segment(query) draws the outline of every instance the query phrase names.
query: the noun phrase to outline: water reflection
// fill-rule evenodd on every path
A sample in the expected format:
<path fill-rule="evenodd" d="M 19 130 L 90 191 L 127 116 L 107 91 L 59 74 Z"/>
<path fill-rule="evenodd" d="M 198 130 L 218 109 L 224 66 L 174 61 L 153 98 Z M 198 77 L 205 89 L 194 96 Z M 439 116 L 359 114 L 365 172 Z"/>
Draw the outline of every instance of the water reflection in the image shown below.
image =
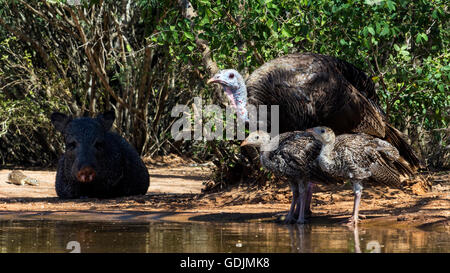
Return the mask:
<path fill-rule="evenodd" d="M 450 252 L 450 237 L 448 233 L 433 231 L 367 228 L 352 229 L 336 225 L 327 226 L 321 225 L 280 225 L 273 223 L 180 223 L 158 222 L 145 223 L 101 222 L 34 221 L 0 221 L 0 252 L 68 252 L 76 250 L 77 245 L 80 252 L 235 252 Z"/>
<path fill-rule="evenodd" d="M 358 227 L 350 228 L 342 226 L 316 226 L 310 225 L 304 226 L 290 225 L 288 227 L 292 252 L 343 252 L 366 253 L 377 253 L 384 252 L 388 253 L 407 252 L 450 252 L 450 235 L 445 232 L 440 232 L 424 231 L 417 229 L 403 230 L 405 229 L 381 228 L 372 228 L 370 229 Z"/>

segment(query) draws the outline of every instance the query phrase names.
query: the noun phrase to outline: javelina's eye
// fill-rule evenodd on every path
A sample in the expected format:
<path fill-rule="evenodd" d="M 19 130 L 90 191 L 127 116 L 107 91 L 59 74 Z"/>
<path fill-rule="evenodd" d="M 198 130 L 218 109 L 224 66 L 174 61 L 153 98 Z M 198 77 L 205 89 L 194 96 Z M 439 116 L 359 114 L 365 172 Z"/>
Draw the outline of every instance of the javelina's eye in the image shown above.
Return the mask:
<path fill-rule="evenodd" d="M 98 149 L 102 149 L 104 144 L 102 141 L 97 141 L 95 144 L 95 148 Z"/>
<path fill-rule="evenodd" d="M 77 144 L 75 141 L 70 141 L 72 142 L 68 142 L 66 145 L 66 149 L 68 150 L 72 150 L 76 148 Z"/>
<path fill-rule="evenodd" d="M 321 129 L 321 133 L 325 133 L 325 130 L 323 129 Z"/>
<path fill-rule="evenodd" d="M 234 73 L 230 73 L 228 77 L 230 78 L 228 79 L 233 79 L 234 77 Z"/>

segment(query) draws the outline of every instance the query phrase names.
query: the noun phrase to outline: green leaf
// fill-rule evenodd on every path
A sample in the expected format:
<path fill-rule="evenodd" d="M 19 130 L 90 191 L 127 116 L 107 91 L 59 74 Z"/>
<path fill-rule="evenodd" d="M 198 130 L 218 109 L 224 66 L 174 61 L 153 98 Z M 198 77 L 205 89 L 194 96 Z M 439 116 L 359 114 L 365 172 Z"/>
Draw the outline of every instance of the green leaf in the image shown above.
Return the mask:
<path fill-rule="evenodd" d="M 375 35 L 375 31 L 373 27 L 372 26 L 368 26 L 370 27 L 367 27 L 368 32 L 372 34 L 373 35 Z"/>
<path fill-rule="evenodd" d="M 386 24 L 386 27 L 385 25 L 380 34 L 382 36 L 384 36 L 389 35 L 390 31 L 389 32 L 389 28 Z"/>
<path fill-rule="evenodd" d="M 190 32 L 184 32 L 184 36 L 190 40 L 194 40 L 195 39 L 194 35 Z"/>
<path fill-rule="evenodd" d="M 178 33 L 176 32 L 172 32 L 172 37 L 176 44 L 179 44 L 179 40 Z"/>
<path fill-rule="evenodd" d="M 200 3 L 204 5 L 210 6 L 211 5 L 210 1 L 206 0 L 198 0 L 199 2 Z"/>
<path fill-rule="evenodd" d="M 292 36 L 286 28 L 283 28 L 281 31 L 282 36 L 285 37 L 290 38 Z"/>
<path fill-rule="evenodd" d="M 209 24 L 209 20 L 210 20 L 208 16 L 206 14 L 206 17 L 205 15 L 199 23 L 199 26 L 205 26 L 208 22 Z"/>
<path fill-rule="evenodd" d="M 395 2 L 391 1 L 386 1 L 387 6 L 389 10 L 390 11 L 394 11 L 396 10 L 396 6 Z"/>
<path fill-rule="evenodd" d="M 366 27 L 364 27 L 362 32 L 363 32 L 364 37 L 366 37 L 368 34 L 368 28 Z"/>
<path fill-rule="evenodd" d="M 423 41 L 421 40 L 428 41 L 428 36 L 424 33 L 419 33 L 416 38 L 416 43 L 420 43 Z"/>
<path fill-rule="evenodd" d="M 415 41 L 417 43 L 421 43 L 422 39 L 421 35 L 419 34 L 418 34 Z"/>

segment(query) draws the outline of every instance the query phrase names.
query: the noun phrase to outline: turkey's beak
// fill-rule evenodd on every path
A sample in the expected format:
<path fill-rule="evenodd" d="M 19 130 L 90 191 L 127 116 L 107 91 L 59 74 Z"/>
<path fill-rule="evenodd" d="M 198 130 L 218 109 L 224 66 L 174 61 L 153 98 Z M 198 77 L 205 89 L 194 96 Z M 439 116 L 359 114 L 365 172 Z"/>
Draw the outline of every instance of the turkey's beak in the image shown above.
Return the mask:
<path fill-rule="evenodd" d="M 248 145 L 248 144 L 247 140 L 245 140 L 240 144 L 240 148 L 241 147 Z"/>
<path fill-rule="evenodd" d="M 210 78 L 207 82 L 207 84 L 211 84 L 215 83 L 224 84 L 224 82 L 218 78 L 214 77 L 212 78 Z"/>
<path fill-rule="evenodd" d="M 312 129 L 314 128 L 310 128 L 305 131 L 309 133 L 310 133 L 314 136 L 316 136 L 316 134 L 314 130 Z"/>

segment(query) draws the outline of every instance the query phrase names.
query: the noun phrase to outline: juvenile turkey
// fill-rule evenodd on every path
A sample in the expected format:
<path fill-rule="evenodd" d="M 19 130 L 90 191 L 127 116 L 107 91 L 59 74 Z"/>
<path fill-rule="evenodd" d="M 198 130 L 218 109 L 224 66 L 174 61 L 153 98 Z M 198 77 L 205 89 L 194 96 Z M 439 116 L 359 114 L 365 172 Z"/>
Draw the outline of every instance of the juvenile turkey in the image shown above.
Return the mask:
<path fill-rule="evenodd" d="M 269 133 L 262 131 L 256 131 L 251 133 L 241 144 L 242 147 L 247 145 L 260 148 L 260 159 L 262 166 L 276 175 L 287 179 L 291 188 L 293 194 L 291 206 L 285 221 L 287 223 L 297 222 L 299 224 L 305 223 L 305 212 L 310 205 L 312 191 L 306 188 L 313 186 L 306 183 L 310 182 L 323 184 L 338 183 L 340 180 L 333 177 L 324 172 L 318 165 L 316 159 L 320 155 L 321 143 L 315 139 L 311 133 L 302 131 L 298 131 L 283 133 L 276 137 L 271 139 Z"/>
<path fill-rule="evenodd" d="M 409 164 L 399 155 L 398 150 L 386 141 L 364 134 L 344 134 L 336 136 L 330 128 L 324 127 L 315 127 L 306 131 L 312 133 L 314 137 L 322 143 L 320 154 L 317 159 L 318 164 L 323 171 L 328 175 L 340 180 L 350 180 L 353 184 L 353 190 L 355 195 L 353 213 L 352 217 L 348 220 L 348 224 L 352 225 L 356 225 L 358 221 L 359 206 L 363 187 L 362 186 L 363 181 L 370 181 L 376 184 L 398 188 L 402 188 L 402 179 L 407 178 L 411 175 Z"/>

